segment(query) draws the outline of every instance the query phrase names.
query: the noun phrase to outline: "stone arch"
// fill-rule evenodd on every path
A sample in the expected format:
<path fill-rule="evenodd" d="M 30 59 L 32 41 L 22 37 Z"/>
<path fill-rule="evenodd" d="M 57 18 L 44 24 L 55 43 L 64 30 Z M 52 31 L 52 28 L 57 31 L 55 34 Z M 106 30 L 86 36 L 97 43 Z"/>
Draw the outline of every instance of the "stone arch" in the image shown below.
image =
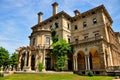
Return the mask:
<path fill-rule="evenodd" d="M 77 58 L 78 66 L 78 71 L 81 70 L 85 70 L 85 55 L 83 51 L 79 51 L 77 54 Z"/>
<path fill-rule="evenodd" d="M 101 69 L 100 68 L 100 56 L 97 49 L 93 48 L 91 48 L 89 52 L 89 57 L 90 65 L 90 69 L 95 70 Z"/>

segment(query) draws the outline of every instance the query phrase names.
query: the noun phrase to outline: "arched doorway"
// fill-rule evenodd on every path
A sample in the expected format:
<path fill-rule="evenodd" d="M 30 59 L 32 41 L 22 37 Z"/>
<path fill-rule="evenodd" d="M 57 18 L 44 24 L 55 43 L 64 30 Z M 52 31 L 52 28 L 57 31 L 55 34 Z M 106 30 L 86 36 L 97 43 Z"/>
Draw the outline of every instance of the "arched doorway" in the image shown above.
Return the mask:
<path fill-rule="evenodd" d="M 89 55 L 90 67 L 91 70 L 96 70 L 100 69 L 100 57 L 97 50 L 95 49 L 91 49 Z"/>
<path fill-rule="evenodd" d="M 32 55 L 31 60 L 31 70 L 35 70 L 35 55 Z"/>
<path fill-rule="evenodd" d="M 78 72 L 80 70 L 85 70 L 85 55 L 83 51 L 79 51 L 77 55 L 78 68 Z"/>

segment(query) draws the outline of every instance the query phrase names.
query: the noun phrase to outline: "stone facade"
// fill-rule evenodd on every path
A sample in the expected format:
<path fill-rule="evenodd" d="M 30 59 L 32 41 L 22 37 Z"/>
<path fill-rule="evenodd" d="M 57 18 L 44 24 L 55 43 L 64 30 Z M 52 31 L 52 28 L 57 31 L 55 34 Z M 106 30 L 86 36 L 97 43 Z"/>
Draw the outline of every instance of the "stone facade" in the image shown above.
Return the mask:
<path fill-rule="evenodd" d="M 109 14 L 103 4 L 97 7 L 87 11 L 83 13 L 81 13 L 77 10 L 74 11 L 75 15 L 75 16 L 72 17 L 66 13 L 67 12 L 62 11 L 58 13 L 57 11 L 58 5 L 56 2 L 52 4 L 53 8 L 53 16 L 43 21 L 42 22 L 42 17 L 43 13 L 41 12 L 38 13 L 38 24 L 32 27 L 32 32 L 30 36 L 29 35 L 30 41 L 30 46 L 17 48 L 18 53 L 19 51 L 19 58 L 18 62 L 19 62 L 18 66 L 18 70 L 26 70 L 30 71 L 33 70 L 38 71 L 38 65 L 41 61 L 44 64 L 45 68 L 43 71 L 47 70 L 54 69 L 54 56 L 51 55 L 50 52 L 52 48 L 49 46 L 52 44 L 51 35 L 51 29 L 55 29 L 57 33 L 59 39 L 64 39 L 74 47 L 74 51 L 75 51 L 73 55 L 68 55 L 69 58 L 68 63 L 65 70 L 72 70 L 81 74 L 85 74 L 85 71 L 89 70 L 93 70 L 97 74 L 102 74 L 107 71 L 111 70 L 111 67 L 118 66 L 120 66 L 120 33 L 118 32 L 114 32 L 112 28 L 112 24 L 113 22 Z"/>

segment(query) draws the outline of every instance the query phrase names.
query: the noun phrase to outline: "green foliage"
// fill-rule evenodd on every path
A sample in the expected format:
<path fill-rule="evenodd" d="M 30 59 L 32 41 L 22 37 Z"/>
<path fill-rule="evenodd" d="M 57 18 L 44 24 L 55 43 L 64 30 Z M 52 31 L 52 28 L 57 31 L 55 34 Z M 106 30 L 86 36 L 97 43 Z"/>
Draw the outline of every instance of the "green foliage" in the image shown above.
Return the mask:
<path fill-rule="evenodd" d="M 39 72 L 40 70 L 41 72 L 44 67 L 42 62 L 40 62 L 39 65 Z"/>
<path fill-rule="evenodd" d="M 53 43 L 54 43 L 58 41 L 58 36 L 56 35 L 56 31 L 54 30 L 52 30 L 51 33 Z"/>
<path fill-rule="evenodd" d="M 65 65 L 67 62 L 67 58 L 68 60 L 67 55 L 63 56 L 61 56 L 56 59 L 56 70 L 61 71 L 66 67 Z"/>
<path fill-rule="evenodd" d="M 17 69 L 18 61 L 18 54 L 14 52 L 10 58 L 10 63 L 13 69 L 13 67 L 14 65 Z"/>
<path fill-rule="evenodd" d="M 66 42 L 67 41 L 62 39 L 58 40 L 57 34 L 56 36 L 56 32 L 57 31 L 53 30 L 52 29 L 51 34 L 53 42 L 52 47 L 53 47 L 52 52 L 53 57 L 54 56 L 56 60 L 55 65 L 56 70 L 63 70 L 65 68 L 68 58 L 67 57 L 67 53 L 71 53 L 72 49 L 71 51 L 71 46 Z"/>
<path fill-rule="evenodd" d="M 5 66 L 8 66 L 9 64 L 9 53 L 8 52 L 5 48 L 1 47 L 0 48 L 0 68 L 2 65 L 5 69 Z"/>
<path fill-rule="evenodd" d="M 87 74 L 89 75 L 87 76 L 91 76 L 90 77 L 94 75 L 92 70 L 88 70 Z"/>
<path fill-rule="evenodd" d="M 70 52 L 71 48 L 70 46 L 65 40 L 61 39 L 55 43 L 52 44 L 53 48 L 53 53 L 52 54 L 56 56 L 63 56 L 69 52 Z"/>
<path fill-rule="evenodd" d="M 67 57 L 67 53 L 70 52 L 71 48 L 70 46 L 65 40 L 61 39 L 55 43 L 52 44 L 53 48 L 52 53 L 55 57 L 56 59 L 56 67 L 55 65 L 56 69 L 57 70 L 63 70 L 65 68 L 68 58 Z"/>

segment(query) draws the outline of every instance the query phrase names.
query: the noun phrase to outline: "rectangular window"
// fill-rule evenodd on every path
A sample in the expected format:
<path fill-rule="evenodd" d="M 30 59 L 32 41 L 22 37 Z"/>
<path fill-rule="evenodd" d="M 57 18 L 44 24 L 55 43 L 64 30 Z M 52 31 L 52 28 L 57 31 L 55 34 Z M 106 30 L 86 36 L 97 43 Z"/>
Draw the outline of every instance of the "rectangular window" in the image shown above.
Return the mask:
<path fill-rule="evenodd" d="M 95 33 L 95 39 L 97 39 L 99 35 L 99 33 Z"/>
<path fill-rule="evenodd" d="M 46 44 L 49 44 L 50 46 L 50 37 L 46 37 Z"/>
<path fill-rule="evenodd" d="M 93 24 L 96 24 L 97 23 L 97 19 L 95 17 L 93 20 Z"/>
<path fill-rule="evenodd" d="M 67 25 L 67 29 L 70 29 L 70 26 L 68 22 Z"/>
<path fill-rule="evenodd" d="M 33 47 L 36 43 L 36 38 L 33 38 Z"/>
<path fill-rule="evenodd" d="M 75 39 L 75 42 L 78 42 L 78 39 Z"/>
<path fill-rule="evenodd" d="M 99 36 L 99 33 L 95 33 L 95 37 Z"/>
<path fill-rule="evenodd" d="M 70 43 L 70 38 L 68 38 L 68 43 Z"/>
<path fill-rule="evenodd" d="M 52 29 L 52 25 L 50 25 L 50 29 Z"/>
<path fill-rule="evenodd" d="M 87 23 L 85 22 L 83 22 L 83 28 L 86 27 L 87 27 Z"/>
<path fill-rule="evenodd" d="M 92 14 L 95 14 L 95 12 L 92 12 Z"/>
<path fill-rule="evenodd" d="M 55 28 L 59 28 L 59 27 L 58 23 L 55 23 Z"/>
<path fill-rule="evenodd" d="M 84 36 L 84 39 L 87 40 L 88 38 L 88 36 Z"/>
<path fill-rule="evenodd" d="M 74 30 L 77 30 L 78 28 L 76 24 L 74 27 Z"/>

